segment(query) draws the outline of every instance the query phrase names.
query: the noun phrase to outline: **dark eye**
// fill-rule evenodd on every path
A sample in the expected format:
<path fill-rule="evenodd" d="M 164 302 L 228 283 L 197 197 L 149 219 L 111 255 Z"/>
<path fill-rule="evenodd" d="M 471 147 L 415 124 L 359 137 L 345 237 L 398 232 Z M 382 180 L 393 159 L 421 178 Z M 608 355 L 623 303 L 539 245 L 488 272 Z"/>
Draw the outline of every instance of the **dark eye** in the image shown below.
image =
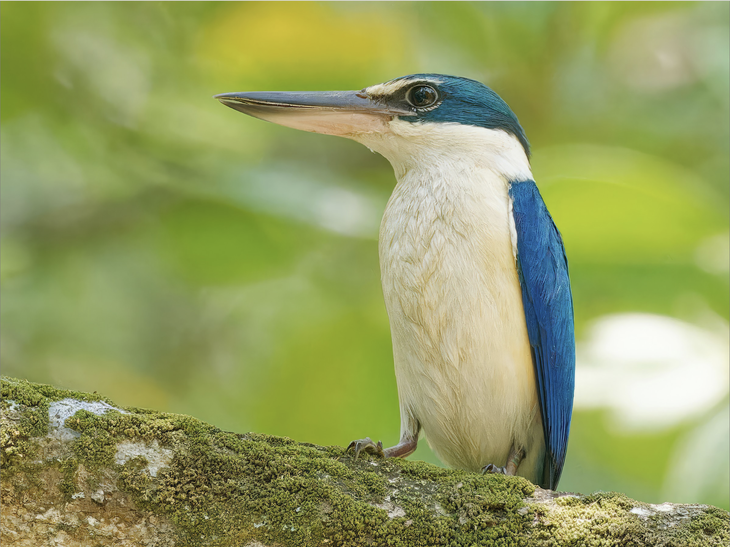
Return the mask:
<path fill-rule="evenodd" d="M 409 90 L 406 97 L 409 103 L 416 107 L 421 108 L 431 106 L 438 100 L 438 93 L 433 87 L 422 85 L 413 87 Z"/>

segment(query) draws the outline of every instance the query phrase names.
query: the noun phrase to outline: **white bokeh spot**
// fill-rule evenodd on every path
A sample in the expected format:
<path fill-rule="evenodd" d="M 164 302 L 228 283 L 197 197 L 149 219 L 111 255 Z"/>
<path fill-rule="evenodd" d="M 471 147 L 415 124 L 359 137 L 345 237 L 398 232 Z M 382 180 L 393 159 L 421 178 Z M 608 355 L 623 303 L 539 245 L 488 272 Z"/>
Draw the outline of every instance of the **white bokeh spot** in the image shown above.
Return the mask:
<path fill-rule="evenodd" d="M 575 405 L 576 409 L 608 408 L 618 426 L 633 429 L 656 429 L 669 427 L 708 412 L 728 395 L 728 361 L 729 357 L 727 328 L 722 332 L 714 332 L 674 318 L 649 314 L 631 313 L 605 316 L 594 323 L 586 340 L 577 346 L 577 359 Z"/>

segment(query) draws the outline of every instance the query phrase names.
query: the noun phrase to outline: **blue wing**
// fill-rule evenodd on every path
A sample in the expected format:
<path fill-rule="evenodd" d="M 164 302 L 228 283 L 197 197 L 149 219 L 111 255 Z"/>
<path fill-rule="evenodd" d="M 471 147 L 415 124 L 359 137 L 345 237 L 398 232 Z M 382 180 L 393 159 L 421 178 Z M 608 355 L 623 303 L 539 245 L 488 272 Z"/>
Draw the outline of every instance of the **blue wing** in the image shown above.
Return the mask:
<path fill-rule="evenodd" d="M 513 213 L 517 236 L 517 264 L 529 339 L 532 348 L 546 448 L 542 487 L 556 489 L 565 459 L 573 404 L 575 365 L 575 345 L 572 300 L 567 261 L 561 236 L 550 216 L 534 181 L 512 182 L 509 192 L 513 202 Z"/>

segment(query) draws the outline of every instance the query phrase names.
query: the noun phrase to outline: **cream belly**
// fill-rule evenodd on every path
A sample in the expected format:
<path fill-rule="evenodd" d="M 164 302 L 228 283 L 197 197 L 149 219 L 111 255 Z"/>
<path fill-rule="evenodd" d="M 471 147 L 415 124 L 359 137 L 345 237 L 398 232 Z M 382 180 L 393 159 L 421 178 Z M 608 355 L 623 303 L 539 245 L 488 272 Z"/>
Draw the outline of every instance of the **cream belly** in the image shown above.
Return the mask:
<path fill-rule="evenodd" d="M 544 445 L 534 372 L 510 230 L 509 198 L 506 180 L 487 169 L 456 169 L 450 164 L 447 179 L 434 169 L 424 172 L 408 171 L 402 174 L 385 211 L 380 232 L 380 258 L 383 289 L 392 331 L 396 375 L 401 408 L 402 430 L 417 420 L 436 454 L 449 466 L 475 471 L 490 463 L 503 467 L 513 444 L 526 452 L 518 473 L 537 483 L 541 479 Z"/>

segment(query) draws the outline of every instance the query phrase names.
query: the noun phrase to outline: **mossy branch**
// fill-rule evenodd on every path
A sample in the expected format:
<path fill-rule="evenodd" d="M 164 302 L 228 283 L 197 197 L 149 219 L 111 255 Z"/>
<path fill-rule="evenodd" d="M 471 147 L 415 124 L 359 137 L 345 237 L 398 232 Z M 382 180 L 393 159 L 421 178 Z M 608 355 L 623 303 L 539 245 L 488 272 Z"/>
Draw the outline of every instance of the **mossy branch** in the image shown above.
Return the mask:
<path fill-rule="evenodd" d="M 191 417 L 136 409 L 121 409 L 102 397 L 11 379 L 2 379 L 2 532 L 4 545 L 72 544 L 81 546 L 196 545 L 205 546 L 318 545 L 501 545 L 505 546 L 614 545 L 700 546 L 729 544 L 730 517 L 726 511 L 703 505 L 647 505 L 612 492 L 581 496 L 543 491 L 522 478 L 481 475 L 442 469 L 424 462 L 353 458 L 340 447 L 321 447 L 265 435 L 227 433 Z"/>

